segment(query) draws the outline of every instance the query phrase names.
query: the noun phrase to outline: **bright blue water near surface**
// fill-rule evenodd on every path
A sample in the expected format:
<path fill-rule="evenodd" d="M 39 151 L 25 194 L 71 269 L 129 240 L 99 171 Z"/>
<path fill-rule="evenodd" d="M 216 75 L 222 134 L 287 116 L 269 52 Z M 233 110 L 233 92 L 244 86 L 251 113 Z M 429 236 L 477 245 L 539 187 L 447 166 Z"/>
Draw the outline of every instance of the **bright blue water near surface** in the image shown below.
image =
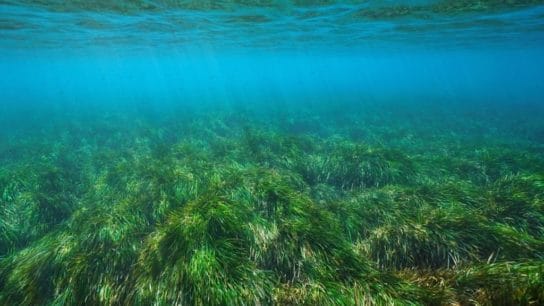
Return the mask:
<path fill-rule="evenodd" d="M 3 1 L 0 5 L 0 86 L 2 104 L 21 103 L 156 103 L 254 101 L 292 100 L 298 103 L 311 100 L 434 100 L 438 103 L 467 102 L 496 103 L 500 102 L 537 103 L 544 99 L 544 5 L 539 1 L 325 1 L 324 5 L 316 1 L 210 1 L 100 1 L 89 3 L 81 1 Z"/>

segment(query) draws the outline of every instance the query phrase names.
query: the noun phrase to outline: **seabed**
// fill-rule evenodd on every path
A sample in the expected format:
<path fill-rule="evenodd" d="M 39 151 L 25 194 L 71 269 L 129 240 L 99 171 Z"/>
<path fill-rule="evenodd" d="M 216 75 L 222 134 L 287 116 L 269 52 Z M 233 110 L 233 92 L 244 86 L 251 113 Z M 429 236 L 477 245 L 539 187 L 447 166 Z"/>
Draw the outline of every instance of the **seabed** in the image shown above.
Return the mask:
<path fill-rule="evenodd" d="M 85 112 L 34 115 L 31 120 L 13 120 L 10 130 L 0 134 L 0 305 L 451 305 L 538 305 L 544 303 L 544 154 L 541 110 L 521 115 L 498 105 L 491 120 L 487 109 L 443 107 L 437 104 L 411 110 L 404 107 L 367 106 L 334 113 L 331 105 L 310 109 L 256 109 L 219 108 L 194 110 L 178 109 L 154 117 L 149 111 Z M 39 130 L 30 123 L 41 122 Z"/>

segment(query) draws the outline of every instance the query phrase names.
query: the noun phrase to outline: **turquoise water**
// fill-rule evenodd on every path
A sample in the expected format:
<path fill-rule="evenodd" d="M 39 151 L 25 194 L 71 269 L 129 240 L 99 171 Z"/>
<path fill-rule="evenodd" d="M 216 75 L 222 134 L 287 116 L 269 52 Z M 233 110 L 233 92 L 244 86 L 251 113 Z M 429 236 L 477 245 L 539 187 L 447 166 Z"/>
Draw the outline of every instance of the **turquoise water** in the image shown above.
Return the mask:
<path fill-rule="evenodd" d="M 0 0 L 0 305 L 536 305 L 544 303 L 544 0 L 418 1 L 250 0 L 200 1 L 184 0 L 90 1 Z"/>
<path fill-rule="evenodd" d="M 4 1 L 1 5 L 0 35 L 1 69 L 10 72 L 0 79 L 0 86 L 5 101 L 62 100 L 85 102 L 95 99 L 125 100 L 148 103 L 197 99 L 228 101 L 246 99 L 287 99 L 296 95 L 308 95 L 307 99 L 347 99 L 358 100 L 411 98 L 454 101 L 473 99 L 483 102 L 494 100 L 542 102 L 542 53 L 544 37 L 544 8 L 536 1 L 465 1 L 355 1 L 351 2 L 275 1 L 123 1 L 87 3 L 81 2 Z"/>

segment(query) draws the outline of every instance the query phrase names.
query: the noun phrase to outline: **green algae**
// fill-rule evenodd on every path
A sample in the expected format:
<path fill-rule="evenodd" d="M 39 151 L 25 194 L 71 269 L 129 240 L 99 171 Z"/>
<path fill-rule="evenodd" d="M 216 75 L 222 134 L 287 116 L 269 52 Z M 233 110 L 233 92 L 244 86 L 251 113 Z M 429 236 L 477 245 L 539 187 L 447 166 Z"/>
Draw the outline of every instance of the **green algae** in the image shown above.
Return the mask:
<path fill-rule="evenodd" d="M 521 133 L 530 129 L 510 130 L 510 122 L 485 122 L 482 117 L 466 118 L 461 128 L 454 113 L 432 120 L 437 114 L 430 109 L 421 112 L 418 120 L 412 122 L 390 109 L 384 116 L 372 109 L 327 117 L 315 110 L 271 117 L 269 112 L 240 114 L 228 110 L 176 111 L 156 121 L 137 113 L 70 115 L 72 120 L 59 116 L 54 122 L 43 120 L 43 131 L 24 130 L 26 136 L 1 140 L 6 152 L 27 152 L 2 157 L 7 162 L 0 170 L 0 303 L 8 305 L 75 305 L 83 301 L 92 305 L 246 305 L 351 305 L 536 304 L 544 302 L 542 265 L 544 253 L 544 164 L 539 143 Z M 419 120 L 427 118 L 428 127 L 421 127 Z M 473 137 L 476 126 L 484 135 Z"/>

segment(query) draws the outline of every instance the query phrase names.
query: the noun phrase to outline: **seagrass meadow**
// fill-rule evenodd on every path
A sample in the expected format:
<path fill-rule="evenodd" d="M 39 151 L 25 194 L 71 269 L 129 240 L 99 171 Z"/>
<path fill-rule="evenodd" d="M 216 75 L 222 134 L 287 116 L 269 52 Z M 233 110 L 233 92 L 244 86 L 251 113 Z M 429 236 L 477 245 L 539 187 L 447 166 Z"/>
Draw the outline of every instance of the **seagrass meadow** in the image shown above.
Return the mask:
<path fill-rule="evenodd" d="M 428 0 L 400 1 L 350 0 L 112 0 L 86 1 L 0 0 L 0 306 L 253 306 L 369 306 L 440 305 L 451 306 L 544 306 L 544 0 Z"/>
<path fill-rule="evenodd" d="M 0 268 L 0 303 L 6 305 L 176 305 L 372 305 L 536 305 L 544 302 L 544 159 L 541 108 L 521 122 L 508 109 L 497 109 L 497 122 L 484 122 L 486 110 L 461 117 L 462 109 L 439 113 L 432 106 L 408 113 L 405 108 L 378 106 L 332 114 L 326 107 L 311 112 L 298 109 L 185 109 L 153 116 L 151 111 L 123 111 L 104 116 L 105 112 L 50 114 L 39 131 L 29 132 L 27 123 L 11 124 L 14 129 L 2 137 Z"/>

